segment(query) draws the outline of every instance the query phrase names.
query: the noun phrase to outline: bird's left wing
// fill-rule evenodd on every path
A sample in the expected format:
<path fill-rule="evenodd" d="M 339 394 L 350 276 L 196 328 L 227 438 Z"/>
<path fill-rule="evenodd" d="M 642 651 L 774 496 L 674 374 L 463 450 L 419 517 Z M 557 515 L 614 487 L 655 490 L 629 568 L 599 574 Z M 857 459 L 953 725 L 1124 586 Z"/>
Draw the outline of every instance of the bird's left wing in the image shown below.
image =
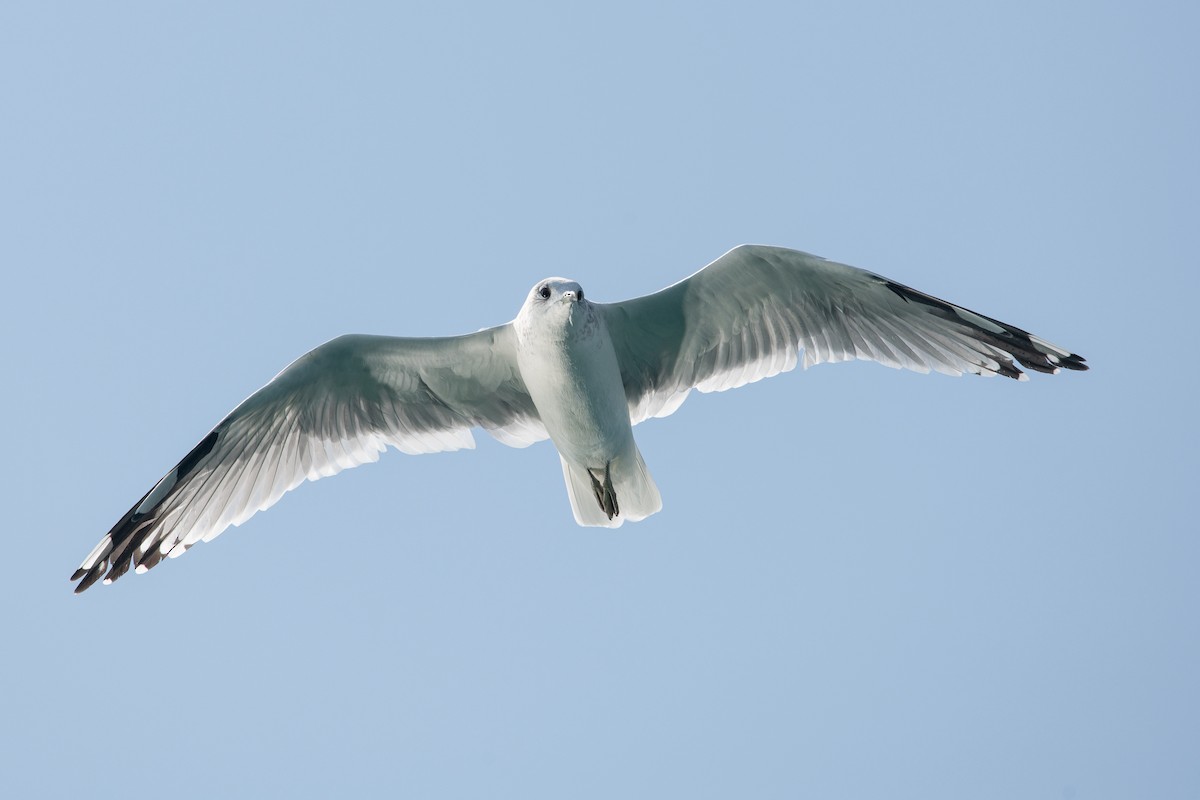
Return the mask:
<path fill-rule="evenodd" d="M 548 437 L 516 367 L 514 335 L 510 324 L 464 336 L 445 338 L 403 338 L 357 335 L 339 337 L 302 356 L 236 408 L 116 523 L 73 574 L 79 593 L 103 577 L 106 583 L 121 577 L 132 565 L 140 572 L 155 566 L 164 556 L 176 556 L 274 504 L 286 492 L 299 485 L 376 459 L 389 445 L 411 454 L 473 448 L 472 427 L 481 427 L 507 445 L 522 447 Z"/>
<path fill-rule="evenodd" d="M 599 304 L 615 347 L 633 423 L 674 412 L 693 387 L 703 392 L 725 390 L 794 369 L 803 353 L 803 365 L 862 359 L 922 372 L 969 373 L 1025 379 L 1015 362 L 1037 372 L 1054 373 L 1060 369 L 1087 370 L 1083 358 L 1016 327 L 944 301 L 878 275 L 795 250 L 758 245 L 745 245 L 735 248 L 690 277 L 656 293 L 614 304 Z"/>

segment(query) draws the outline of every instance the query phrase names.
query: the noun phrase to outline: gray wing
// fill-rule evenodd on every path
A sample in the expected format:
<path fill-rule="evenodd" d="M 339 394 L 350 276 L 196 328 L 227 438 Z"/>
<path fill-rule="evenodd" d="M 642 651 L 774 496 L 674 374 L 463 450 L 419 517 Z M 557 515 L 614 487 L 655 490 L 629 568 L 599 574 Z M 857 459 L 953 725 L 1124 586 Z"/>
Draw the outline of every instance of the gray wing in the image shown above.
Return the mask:
<path fill-rule="evenodd" d="M 746 244 L 732 250 L 692 276 L 653 295 L 601 306 L 617 353 L 633 422 L 674 412 L 694 387 L 704 392 L 730 389 L 795 368 L 803 352 L 803 366 L 856 359 L 877 361 L 891 367 L 959 375 L 969 373 L 1027 379 L 1013 361 L 1037 372 L 1056 373 L 1061 368 L 1087 370 L 1083 358 L 1015 327 L 946 302 L 869 272 L 794 250 Z"/>
<path fill-rule="evenodd" d="M 107 584 L 135 566 L 139 572 L 155 566 L 164 556 L 178 556 L 197 542 L 212 540 L 229 526 L 240 524 L 306 480 L 315 480 L 376 459 L 389 445 L 409 454 L 473 448 L 472 427 L 481 427 L 506 444 L 521 447 L 548 437 L 516 367 L 514 334 L 509 324 L 462 337 L 421 339 L 355 335 L 339 337 L 302 356 L 228 415 L 110 530 L 73 575 L 80 593 L 103 576 Z"/>

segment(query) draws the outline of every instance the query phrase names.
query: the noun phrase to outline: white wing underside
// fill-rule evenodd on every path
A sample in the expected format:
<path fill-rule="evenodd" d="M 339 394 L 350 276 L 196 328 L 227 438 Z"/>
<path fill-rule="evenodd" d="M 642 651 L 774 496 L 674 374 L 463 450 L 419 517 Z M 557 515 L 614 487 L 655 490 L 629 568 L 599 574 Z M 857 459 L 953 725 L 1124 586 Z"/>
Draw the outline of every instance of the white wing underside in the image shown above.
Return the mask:
<path fill-rule="evenodd" d="M 118 578 L 132 563 L 140 573 L 155 565 L 162 557 L 177 557 L 197 542 L 210 540 L 277 502 L 282 495 L 307 480 L 316 480 L 377 459 L 389 446 L 413 455 L 475 447 L 471 429 L 478 426 L 509 446 L 524 447 L 548 437 L 517 371 L 511 327 L 506 325 L 463 337 L 422 339 L 344 335 L 301 357 L 227 416 L 177 467 L 167 474 L 100 542 L 75 574 L 86 577 L 77 592 L 109 570 L 105 582 Z"/>
<path fill-rule="evenodd" d="M 860 359 L 925 373 L 931 370 L 956 376 L 966 373 L 1028 379 L 1014 364 L 1014 360 L 1038 372 L 1057 372 L 1059 368 L 1086 369 L 1079 357 L 1022 330 L 940 300 L 874 274 L 794 250 L 748 244 L 732 250 L 692 276 L 653 295 L 603 306 L 625 383 L 633 423 L 674 413 L 694 387 L 702 392 L 724 391 L 803 366 Z"/>

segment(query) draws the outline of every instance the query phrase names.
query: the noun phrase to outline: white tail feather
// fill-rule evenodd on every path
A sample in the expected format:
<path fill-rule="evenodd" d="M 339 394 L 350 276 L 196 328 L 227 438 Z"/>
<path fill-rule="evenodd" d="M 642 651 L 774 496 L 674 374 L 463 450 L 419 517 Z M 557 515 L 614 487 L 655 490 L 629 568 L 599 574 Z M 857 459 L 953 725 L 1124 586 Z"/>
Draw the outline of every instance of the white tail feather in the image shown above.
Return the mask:
<path fill-rule="evenodd" d="M 634 444 L 631 458 L 623 456 L 613 460 L 610 466 L 610 476 L 618 506 L 618 513 L 610 519 L 597 501 L 592 486 L 592 478 L 584 467 L 572 464 L 560 456 L 567 490 L 576 522 L 582 526 L 617 528 L 625 521 L 638 521 L 658 512 L 662 507 L 661 497 L 640 453 Z"/>

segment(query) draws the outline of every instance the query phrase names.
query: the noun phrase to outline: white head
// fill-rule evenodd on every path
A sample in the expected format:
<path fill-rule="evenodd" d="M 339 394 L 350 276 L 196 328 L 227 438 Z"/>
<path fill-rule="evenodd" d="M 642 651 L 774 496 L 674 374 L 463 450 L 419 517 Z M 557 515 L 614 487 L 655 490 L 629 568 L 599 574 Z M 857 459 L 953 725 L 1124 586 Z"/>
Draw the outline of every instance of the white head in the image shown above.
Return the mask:
<path fill-rule="evenodd" d="M 580 321 L 589 317 L 589 304 L 585 302 L 583 289 L 577 282 L 559 277 L 552 277 L 540 281 L 532 287 L 515 321 L 519 329 L 529 330 L 534 323 L 545 332 L 556 329 L 560 330 L 568 326 L 576 326 Z"/>
<path fill-rule="evenodd" d="M 532 289 L 527 300 L 526 305 L 533 303 L 548 304 L 558 302 L 579 302 L 583 300 L 584 296 L 582 288 L 577 282 L 559 277 L 551 277 L 538 282 Z"/>

